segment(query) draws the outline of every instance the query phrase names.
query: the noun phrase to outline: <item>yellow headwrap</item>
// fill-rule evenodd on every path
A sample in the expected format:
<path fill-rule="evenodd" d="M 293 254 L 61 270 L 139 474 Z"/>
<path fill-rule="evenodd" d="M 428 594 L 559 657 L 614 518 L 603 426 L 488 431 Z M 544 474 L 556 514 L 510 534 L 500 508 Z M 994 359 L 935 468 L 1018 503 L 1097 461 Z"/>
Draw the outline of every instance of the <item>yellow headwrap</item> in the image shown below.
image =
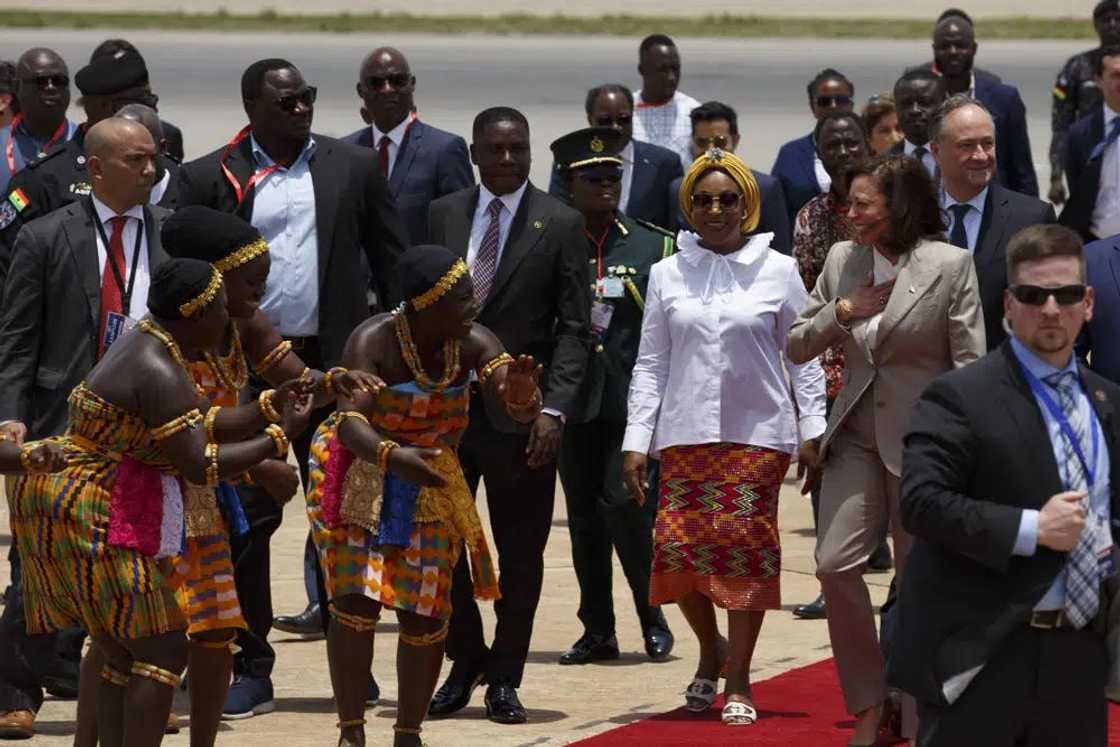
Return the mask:
<path fill-rule="evenodd" d="M 721 171 L 726 173 L 735 181 L 743 195 L 744 215 L 740 226 L 742 234 L 746 235 L 757 228 L 760 218 L 761 199 L 759 186 L 752 173 L 745 163 L 732 153 L 714 147 L 696 158 L 684 177 L 679 192 L 679 204 L 681 213 L 691 225 L 692 204 L 691 197 L 696 184 L 703 176 L 712 171 Z"/>

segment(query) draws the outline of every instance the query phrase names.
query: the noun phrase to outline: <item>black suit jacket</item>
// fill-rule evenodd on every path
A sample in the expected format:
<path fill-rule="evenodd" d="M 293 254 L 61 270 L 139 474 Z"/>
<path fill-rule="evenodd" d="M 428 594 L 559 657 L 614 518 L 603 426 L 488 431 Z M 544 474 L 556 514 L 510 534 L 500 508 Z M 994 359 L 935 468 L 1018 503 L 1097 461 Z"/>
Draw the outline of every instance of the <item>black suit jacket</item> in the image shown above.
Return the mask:
<path fill-rule="evenodd" d="M 383 306 L 391 296 L 392 267 L 406 244 L 400 218 L 378 167 L 376 153 L 315 133 L 316 149 L 309 161 L 314 187 L 318 249 L 319 295 L 319 339 L 325 366 L 336 366 L 350 332 L 370 314 L 365 290 L 374 287 Z M 255 190 L 249 190 L 240 206 L 233 188 L 218 164 L 224 148 L 183 165 L 180 170 L 178 206 L 201 204 L 251 220 Z M 255 170 L 249 137 L 244 139 L 230 154 L 225 164 L 243 186 Z M 283 282 L 283 278 L 271 278 L 269 282 Z M 372 269 L 372 287 L 368 280 Z"/>
<path fill-rule="evenodd" d="M 94 366 L 98 345 L 101 281 L 94 223 L 87 206 L 89 198 L 80 199 L 23 226 L 16 241 L 13 263 L 5 282 L 3 310 L 0 314 L 0 398 L 0 420 L 18 420 L 27 424 L 29 439 L 61 434 L 68 424 L 68 396 Z M 155 206 L 145 206 L 144 222 L 151 271 L 168 258 L 160 243 L 160 225 L 171 212 Z"/>
<path fill-rule="evenodd" d="M 1002 324 L 1003 314 L 1003 292 L 1007 286 L 1006 248 L 1011 237 L 1020 230 L 1033 225 L 1056 222 L 1053 206 L 1033 197 L 1015 192 L 993 182 L 990 186 L 982 217 L 976 246 L 973 253 L 985 321 L 987 348 L 991 352 L 1007 338 Z"/>
<path fill-rule="evenodd" d="M 676 200 L 670 186 L 683 177 L 683 168 L 678 154 L 663 147 L 644 142 L 633 140 L 634 150 L 634 159 L 628 203 L 625 212 L 628 217 L 648 222 L 666 229 L 675 230 L 675 217 L 678 212 Z M 563 173 L 554 162 L 548 193 L 567 204 L 568 196 Z"/>
<path fill-rule="evenodd" d="M 1067 555 L 1039 546 L 1033 557 L 1012 555 L 1023 509 L 1040 509 L 1051 496 L 1064 490 L 1044 421 L 1011 347 L 1008 342 L 979 361 L 935 379 L 918 400 L 904 445 L 901 485 L 901 515 L 904 528 L 915 536 L 899 598 L 894 648 L 900 655 L 889 658 L 889 682 L 928 703 L 943 703 L 942 686 L 948 678 L 990 661 L 1003 640 L 1014 630 L 1025 626 L 1034 607 L 1063 568 Z M 1111 464 L 1119 459 L 1116 408 L 1120 400 L 1120 388 L 1081 365 L 1081 378 L 1102 426 Z M 1116 539 L 1120 522 L 1120 480 L 1110 480 L 1112 533 Z"/>
<path fill-rule="evenodd" d="M 511 355 L 530 354 L 547 368 L 541 382 L 545 406 L 572 415 L 588 363 L 591 297 L 587 281 L 588 252 L 582 215 L 529 184 L 511 224 L 488 297 L 477 320 L 495 333 Z M 430 243 L 446 246 L 466 259 L 473 219 L 479 199 L 480 187 L 472 187 L 432 202 L 429 219 Z M 487 404 L 487 414 L 493 426 L 500 431 L 518 433 L 528 430 L 510 419 L 503 409 Z"/>
<path fill-rule="evenodd" d="M 1104 137 L 1104 110 L 1098 107 L 1094 112 L 1074 123 L 1067 133 L 1064 157 L 1064 167 L 1070 191 L 1069 198 L 1059 218 L 1062 224 L 1080 233 L 1086 242 L 1099 238 L 1093 235 L 1090 228 L 1099 190 L 1103 155 L 1091 160 L 1090 155 L 1095 147 Z"/>
<path fill-rule="evenodd" d="M 792 254 L 792 226 L 786 200 L 786 195 L 781 183 L 778 179 L 770 175 L 752 169 L 751 172 L 759 186 L 761 199 L 759 224 L 751 235 L 770 232 L 774 234 L 771 245 L 772 249 L 788 256 Z M 669 192 L 673 201 L 674 223 L 670 228 L 674 230 L 692 230 L 680 211 L 678 195 L 683 181 L 683 176 L 675 180 L 670 187 Z"/>

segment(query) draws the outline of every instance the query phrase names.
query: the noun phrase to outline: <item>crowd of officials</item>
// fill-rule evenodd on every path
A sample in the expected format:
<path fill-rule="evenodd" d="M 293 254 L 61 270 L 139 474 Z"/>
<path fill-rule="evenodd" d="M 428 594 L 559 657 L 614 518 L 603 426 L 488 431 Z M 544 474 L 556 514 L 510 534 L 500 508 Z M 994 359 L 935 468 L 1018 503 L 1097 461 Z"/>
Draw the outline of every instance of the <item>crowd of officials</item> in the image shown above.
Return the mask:
<path fill-rule="evenodd" d="M 0 454 L 14 537 L 0 629 L 0 738 L 30 738 L 45 692 L 78 700 L 75 745 L 151 745 L 180 728 L 171 697 L 187 671 L 192 745 L 213 744 L 220 722 L 273 711 L 271 628 L 326 640 L 341 745 L 365 745 L 365 707 L 380 696 L 370 668 L 378 619 L 387 607 L 400 621 L 395 745 L 419 745 L 423 720 L 458 713 L 484 684 L 487 718 L 514 725 L 530 718 L 520 699 L 559 478 L 564 490 L 583 632 L 558 661 L 573 666 L 620 656 L 611 580 L 617 552 L 649 659 L 665 660 L 675 643 L 661 606 L 676 603 L 699 643 L 700 659 L 683 695 L 688 711 L 705 713 L 723 692 L 722 724 L 747 727 L 760 717 L 751 693 L 750 664 L 766 611 L 781 609 L 778 494 L 792 462 L 813 505 L 821 597 L 795 608 L 796 617 L 826 619 L 855 746 L 872 745 L 887 731 L 919 745 L 1104 745 L 1110 653 L 1105 644 L 1120 506 L 1108 472 L 1118 445 L 1120 278 L 1120 0 L 1101 0 L 1092 13 L 1101 45 L 1068 60 L 1054 85 L 1050 190 L 1041 200 L 1020 93 L 997 73 L 976 67 L 977 33 L 967 12 L 949 8 L 933 24 L 932 60 L 901 71 L 893 89 L 858 103 L 851 80 L 829 67 L 807 81 L 812 132 L 783 144 L 768 174 L 739 159 L 739 116 L 729 105 L 685 95 L 676 43 L 657 33 L 638 46 L 639 90 L 608 82 L 586 92 L 586 126 L 554 141 L 547 193 L 530 183 L 530 123 L 518 109 L 496 105 L 477 114 L 468 141 L 419 118 L 409 60 L 396 48 L 375 48 L 360 63 L 357 86 L 364 126 L 338 140 L 312 130 L 317 90 L 289 60 L 255 61 L 240 78 L 247 124 L 216 151 L 184 163 L 184 133 L 161 116 L 143 55 L 122 38 L 102 42 L 76 74 L 54 50 L 33 47 L 0 71 Z M 302 486 L 309 524 L 303 562 L 307 608 L 274 617 L 269 570 L 271 537 Z M 895 572 L 878 625 L 863 574 L 870 568 Z M 493 555 L 474 504 L 479 482 L 485 482 Z M 478 602 L 492 599 L 498 624 L 488 636 Z M 67 120 L 73 82 L 86 120 Z"/>

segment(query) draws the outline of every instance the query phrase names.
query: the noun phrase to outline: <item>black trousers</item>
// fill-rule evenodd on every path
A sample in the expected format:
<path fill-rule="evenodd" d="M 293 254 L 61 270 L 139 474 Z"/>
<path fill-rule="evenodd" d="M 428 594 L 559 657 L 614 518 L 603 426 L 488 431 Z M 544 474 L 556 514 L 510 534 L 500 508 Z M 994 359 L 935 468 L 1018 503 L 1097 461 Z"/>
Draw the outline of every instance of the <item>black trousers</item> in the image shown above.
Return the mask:
<path fill-rule="evenodd" d="M 1107 740 L 1107 706 L 1103 691 L 1107 675 L 1108 659 L 1104 638 L 1098 631 L 1070 629 L 1040 630 L 1024 626 L 1012 632 L 956 702 L 949 706 L 918 703 L 919 727 L 918 744 L 923 747 L 1104 747 Z"/>
<path fill-rule="evenodd" d="M 580 588 L 579 618 L 588 634 L 614 635 L 616 623 L 612 592 L 612 549 L 617 553 L 633 597 L 636 611 L 643 631 L 655 621 L 657 608 L 649 606 L 650 573 L 653 553 L 652 539 L 656 507 L 654 496 L 648 496 L 644 507 L 633 500 L 622 481 L 622 442 L 626 423 L 598 419 L 587 423 L 566 425 L 559 457 L 559 473 L 565 494 L 574 568 Z M 649 482 L 656 484 L 655 475 Z"/>
<path fill-rule="evenodd" d="M 485 480 L 491 528 L 497 551 L 501 599 L 495 603 L 497 623 L 492 645 L 487 649 L 479 608 L 474 598 L 466 552 L 461 556 L 454 572 L 452 591 L 453 608 L 446 653 L 456 664 L 456 670 L 485 673 L 489 682 L 504 682 L 516 687 L 520 686 L 543 580 L 543 554 L 551 527 L 556 483 L 556 465 L 552 464 L 530 470 L 526 461 L 527 435 L 498 432 L 491 426 L 477 396 L 472 399 L 470 423 L 460 448 L 460 457 L 471 492 L 476 494 L 480 479 Z"/>

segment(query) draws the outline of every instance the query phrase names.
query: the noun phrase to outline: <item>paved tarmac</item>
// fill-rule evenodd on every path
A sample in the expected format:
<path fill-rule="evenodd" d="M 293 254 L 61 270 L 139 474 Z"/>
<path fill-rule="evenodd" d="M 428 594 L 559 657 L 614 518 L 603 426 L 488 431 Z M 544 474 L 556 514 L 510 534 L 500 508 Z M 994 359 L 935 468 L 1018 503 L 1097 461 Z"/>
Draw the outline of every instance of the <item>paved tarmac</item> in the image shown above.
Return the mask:
<path fill-rule="evenodd" d="M 239 97 L 240 74 L 252 60 L 281 55 L 295 63 L 319 90 L 314 128 L 328 135 L 341 135 L 360 128 L 359 101 L 354 90 L 361 58 L 373 47 L 393 43 L 408 55 L 418 80 L 417 105 L 424 121 L 468 137 L 473 116 L 488 105 L 505 104 L 520 108 L 530 120 L 535 158 L 532 180 L 545 186 L 551 160 L 547 144 L 566 132 L 585 125 L 583 106 L 586 88 L 613 80 L 638 87 L 636 39 L 605 38 L 402 35 L 295 35 L 37 30 L 0 29 L 0 45 L 10 57 L 35 44 L 53 47 L 69 61 L 72 75 L 85 63 L 92 48 L 105 37 L 125 35 L 138 46 L 147 59 L 162 115 L 183 128 L 188 159 L 224 145 L 246 122 Z M 817 70 L 831 65 L 854 80 L 858 102 L 890 88 L 904 67 L 930 59 L 929 44 L 918 40 L 741 40 L 679 39 L 683 62 L 682 90 L 700 100 L 719 99 L 737 108 L 743 140 L 739 151 L 753 167 L 768 172 L 781 143 L 806 133 L 813 126 L 804 87 Z M 1086 46 L 1084 42 L 1024 41 L 983 43 L 977 63 L 1019 87 L 1027 107 L 1031 140 L 1040 183 L 1047 184 L 1051 87 L 1063 61 Z"/>

